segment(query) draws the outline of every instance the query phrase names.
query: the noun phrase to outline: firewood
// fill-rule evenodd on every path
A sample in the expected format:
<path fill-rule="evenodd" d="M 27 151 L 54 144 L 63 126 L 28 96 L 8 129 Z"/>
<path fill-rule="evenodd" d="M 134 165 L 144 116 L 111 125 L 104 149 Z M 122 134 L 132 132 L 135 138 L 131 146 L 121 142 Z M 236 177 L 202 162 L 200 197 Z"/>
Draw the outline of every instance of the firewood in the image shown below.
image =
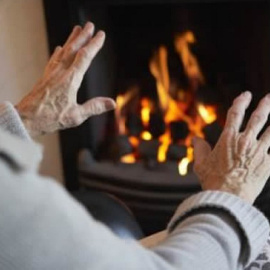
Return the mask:
<path fill-rule="evenodd" d="M 171 144 L 170 143 L 167 154 L 167 158 L 171 160 L 179 160 L 185 157 L 187 153 L 187 147 L 185 145 Z"/>
<path fill-rule="evenodd" d="M 187 123 L 183 121 L 173 121 L 175 122 L 171 122 L 170 125 L 171 135 L 173 142 L 176 142 L 180 140 L 184 140 L 188 135 L 189 133 L 189 129 Z"/>

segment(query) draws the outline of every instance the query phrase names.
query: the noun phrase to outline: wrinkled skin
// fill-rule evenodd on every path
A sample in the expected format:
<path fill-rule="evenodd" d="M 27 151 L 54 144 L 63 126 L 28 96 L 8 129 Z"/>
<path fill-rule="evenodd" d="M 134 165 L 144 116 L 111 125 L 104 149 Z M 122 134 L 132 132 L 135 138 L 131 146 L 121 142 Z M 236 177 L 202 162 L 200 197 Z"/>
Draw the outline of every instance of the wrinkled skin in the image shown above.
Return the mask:
<path fill-rule="evenodd" d="M 78 126 L 92 115 L 100 114 L 115 108 L 115 103 L 112 99 L 104 97 L 98 97 L 87 101 L 83 104 L 77 104 L 77 93 L 85 73 L 89 67 L 93 59 L 103 45 L 105 38 L 105 33 L 100 31 L 94 36 L 94 25 L 88 22 L 83 29 L 79 26 L 75 27 L 63 47 L 58 46 L 55 50 L 46 67 L 42 78 L 37 82 L 32 91 L 17 104 L 16 108 L 24 123 L 28 131 L 32 137 L 53 132 L 57 130 Z"/>
<path fill-rule="evenodd" d="M 258 139 L 258 135 L 266 123 L 270 112 L 270 94 L 266 95 L 260 102 L 256 109 L 251 116 L 244 131 L 240 133 L 240 128 L 244 117 L 246 108 L 249 106 L 251 99 L 251 92 L 245 92 L 236 98 L 228 112 L 224 129 L 216 145 L 212 151 L 208 143 L 198 137 L 193 140 L 195 160 L 194 169 L 204 190 L 219 190 L 231 193 L 240 197 L 248 202 L 253 203 L 263 188 L 270 174 L 270 157 L 268 153 L 270 145 L 270 127 L 268 127 L 262 135 Z"/>

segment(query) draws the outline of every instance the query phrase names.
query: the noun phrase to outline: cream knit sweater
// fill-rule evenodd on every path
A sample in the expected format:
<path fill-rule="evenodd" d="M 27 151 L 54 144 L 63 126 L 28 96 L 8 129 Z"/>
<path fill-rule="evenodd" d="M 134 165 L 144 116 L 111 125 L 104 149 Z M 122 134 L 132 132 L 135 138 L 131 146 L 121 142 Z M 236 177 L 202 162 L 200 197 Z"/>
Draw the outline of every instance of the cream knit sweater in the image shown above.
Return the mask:
<path fill-rule="evenodd" d="M 188 270 L 225 270 L 242 269 L 252 261 L 262 249 L 269 233 L 269 225 L 265 217 L 255 208 L 237 197 L 227 193 L 215 191 L 205 191 L 191 197 L 180 205 L 167 228 L 167 234 L 164 240 L 150 249 L 145 248 L 136 241 L 123 241 L 113 234 L 107 227 L 93 219 L 81 205 L 72 199 L 64 189 L 53 180 L 38 175 L 37 170 L 41 154 L 40 147 L 31 141 L 16 111 L 10 103 L 2 103 L 0 107 L 0 173 L 0 270 L 107 270 L 171 270 L 175 269 Z M 10 132 L 20 137 L 12 136 Z"/>

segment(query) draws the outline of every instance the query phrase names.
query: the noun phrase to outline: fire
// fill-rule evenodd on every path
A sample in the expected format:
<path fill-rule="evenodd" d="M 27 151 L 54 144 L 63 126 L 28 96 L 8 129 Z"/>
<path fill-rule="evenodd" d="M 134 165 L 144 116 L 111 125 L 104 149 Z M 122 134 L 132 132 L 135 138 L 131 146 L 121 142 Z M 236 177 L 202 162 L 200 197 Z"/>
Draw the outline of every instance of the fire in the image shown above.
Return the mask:
<path fill-rule="evenodd" d="M 138 147 L 138 146 L 140 142 L 138 138 L 134 136 L 130 136 L 129 139 L 129 141 L 134 148 Z"/>
<path fill-rule="evenodd" d="M 190 49 L 190 44 L 194 44 L 196 41 L 194 34 L 190 31 L 186 31 L 186 32 L 176 36 L 174 43 L 176 51 L 177 51 L 182 61 L 186 75 L 191 80 L 197 80 L 199 84 L 204 84 L 205 80 L 200 68 L 199 64 L 196 58 Z"/>
<path fill-rule="evenodd" d="M 141 135 L 141 137 L 143 140 L 147 140 L 148 141 L 152 139 L 152 137 L 151 133 L 147 131 L 143 131 Z"/>
<path fill-rule="evenodd" d="M 141 117 L 144 127 L 148 127 L 150 119 L 151 107 L 151 105 L 149 99 L 145 98 L 144 97 L 141 101 L 141 108 L 142 106 L 141 113 Z"/>
<path fill-rule="evenodd" d="M 187 174 L 188 170 L 188 164 L 193 161 L 193 149 L 192 147 L 188 147 L 187 152 L 187 157 L 184 158 L 179 162 L 178 167 L 179 174 L 182 175 L 182 176 Z"/>
<path fill-rule="evenodd" d="M 180 175 L 186 175 L 188 172 L 188 166 L 193 160 L 193 149 L 191 145 L 191 139 L 193 136 L 204 137 L 203 128 L 207 125 L 212 123 L 217 120 L 216 107 L 207 105 L 201 103 L 197 103 L 196 98 L 196 93 L 201 85 L 205 84 L 205 79 L 197 59 L 190 49 L 190 45 L 196 42 L 195 36 L 190 30 L 176 36 L 174 41 L 175 49 L 179 56 L 183 64 L 184 70 L 188 80 L 188 85 L 187 89 L 179 89 L 176 99 L 172 97 L 170 92 L 172 88 L 170 78 L 168 63 L 168 52 L 166 46 L 160 46 L 154 54 L 149 63 L 149 70 L 155 79 L 159 105 L 162 111 L 165 124 L 165 133 L 158 137 L 160 144 L 158 149 L 157 158 L 158 162 L 165 162 L 167 158 L 167 153 L 172 140 L 170 126 L 170 122 L 185 122 L 189 130 L 186 139 L 181 141 L 187 148 L 187 154 L 178 164 L 178 170 Z M 149 131 L 149 126 L 151 113 L 155 111 L 154 102 L 147 98 L 143 98 L 140 102 L 140 116 L 143 126 L 143 130 L 138 137 L 130 136 L 129 141 L 135 150 L 134 153 L 129 154 L 122 157 L 121 161 L 127 163 L 135 163 L 137 154 L 136 150 L 140 144 L 140 140 L 152 140 L 153 136 Z M 124 95 L 117 97 L 117 104 L 116 117 L 120 134 L 128 134 L 125 125 L 126 118 L 122 113 L 123 109 L 138 90 L 131 89 Z M 175 144 L 180 142 L 173 142 Z"/>
<path fill-rule="evenodd" d="M 125 134 L 126 132 L 125 121 L 125 117 L 121 115 L 121 111 L 125 103 L 125 99 L 123 95 L 119 95 L 118 97 L 117 95 L 116 102 L 117 106 L 115 111 L 116 119 L 118 124 L 119 134 Z"/>
<path fill-rule="evenodd" d="M 214 107 L 212 106 L 206 106 L 202 104 L 199 104 L 198 107 L 198 111 L 200 115 L 203 119 L 206 124 L 210 124 L 216 120 L 217 118 L 216 111 Z"/>
<path fill-rule="evenodd" d="M 167 151 L 171 142 L 171 135 L 169 130 L 167 130 L 159 139 L 159 140 L 161 143 L 160 148 L 159 146 L 157 158 L 159 162 L 164 162 L 166 161 Z"/>
<path fill-rule="evenodd" d="M 126 163 L 131 164 L 136 162 L 136 158 L 134 154 L 128 154 L 126 155 L 121 157 L 120 161 L 123 163 Z"/>
<path fill-rule="evenodd" d="M 122 111 L 123 109 L 132 98 L 136 95 L 139 90 L 137 87 L 133 87 L 123 95 L 118 95 L 116 99 L 116 103 L 117 105 L 115 111 L 115 116 L 118 127 L 119 134 L 121 134 L 122 135 L 127 133 L 126 130 L 125 121 L 126 123 L 126 118 L 127 117 L 123 116 Z"/>

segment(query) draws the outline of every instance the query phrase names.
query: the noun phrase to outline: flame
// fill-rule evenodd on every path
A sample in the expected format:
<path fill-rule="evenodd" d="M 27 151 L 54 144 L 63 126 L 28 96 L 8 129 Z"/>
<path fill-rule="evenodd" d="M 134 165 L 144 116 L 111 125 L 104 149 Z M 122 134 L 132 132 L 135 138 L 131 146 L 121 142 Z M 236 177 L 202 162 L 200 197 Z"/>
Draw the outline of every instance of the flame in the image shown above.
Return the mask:
<path fill-rule="evenodd" d="M 150 61 L 149 66 L 150 71 L 156 80 L 156 85 L 159 98 L 160 105 L 163 110 L 166 111 L 168 107 L 169 103 L 170 96 L 169 95 L 169 87 L 170 83 L 168 67 L 167 62 L 167 49 L 163 46 L 161 46 L 158 50 L 154 56 Z"/>
<path fill-rule="evenodd" d="M 192 147 L 188 147 L 187 152 L 187 157 L 184 158 L 179 162 L 178 167 L 179 174 L 183 176 L 187 174 L 188 170 L 188 165 L 191 161 L 192 163 L 193 157 L 193 149 Z"/>
<path fill-rule="evenodd" d="M 157 158 L 158 160 L 158 162 L 164 162 L 166 161 L 167 153 L 169 146 L 171 142 L 171 135 L 169 130 L 167 130 L 159 139 L 159 140 L 161 143 L 161 145 L 159 146 Z"/>
<path fill-rule="evenodd" d="M 148 127 L 150 119 L 151 107 L 151 105 L 149 99 L 145 98 L 144 97 L 141 101 L 141 118 L 144 126 L 147 127 Z"/>
<path fill-rule="evenodd" d="M 214 122 L 217 118 L 216 111 L 214 106 L 208 106 L 201 104 L 199 104 L 198 107 L 198 111 L 200 115 L 206 124 L 210 124 Z"/>
<path fill-rule="evenodd" d="M 130 136 L 129 139 L 129 141 L 134 148 L 137 148 L 139 144 L 139 139 L 138 138 L 134 136 Z"/>
<path fill-rule="evenodd" d="M 126 105 L 137 93 L 139 89 L 136 87 L 132 87 L 131 89 L 124 94 L 122 95 L 118 95 L 116 99 L 116 103 L 117 105 L 115 111 L 115 116 L 118 127 L 119 134 L 126 134 L 126 129 L 125 124 L 126 120 L 125 116 L 122 115 L 122 111 L 123 109 Z"/>
<path fill-rule="evenodd" d="M 125 117 L 121 115 L 121 111 L 125 103 L 125 99 L 123 95 L 119 95 L 118 97 L 117 95 L 116 102 L 117 106 L 115 112 L 116 120 L 118 125 L 119 133 L 120 134 L 125 134 L 126 132 L 125 121 L 126 121 Z"/>
<path fill-rule="evenodd" d="M 184 68 L 184 70 L 187 76 L 190 80 L 194 80 L 198 81 L 199 84 L 204 84 L 205 80 L 200 68 L 199 64 L 196 58 L 189 48 L 190 44 L 194 44 L 196 41 L 194 34 L 190 31 L 187 31 L 183 33 L 178 35 L 177 35 L 174 41 L 175 48 L 179 55 L 182 61 Z"/>
<path fill-rule="evenodd" d="M 141 135 L 141 138 L 144 140 L 148 141 L 152 139 L 152 134 L 151 133 L 147 131 L 143 131 Z"/>
<path fill-rule="evenodd" d="M 136 162 L 136 159 L 134 154 L 132 153 L 133 154 L 128 154 L 121 157 L 121 159 L 120 159 L 122 163 L 126 163 L 131 164 Z"/>

